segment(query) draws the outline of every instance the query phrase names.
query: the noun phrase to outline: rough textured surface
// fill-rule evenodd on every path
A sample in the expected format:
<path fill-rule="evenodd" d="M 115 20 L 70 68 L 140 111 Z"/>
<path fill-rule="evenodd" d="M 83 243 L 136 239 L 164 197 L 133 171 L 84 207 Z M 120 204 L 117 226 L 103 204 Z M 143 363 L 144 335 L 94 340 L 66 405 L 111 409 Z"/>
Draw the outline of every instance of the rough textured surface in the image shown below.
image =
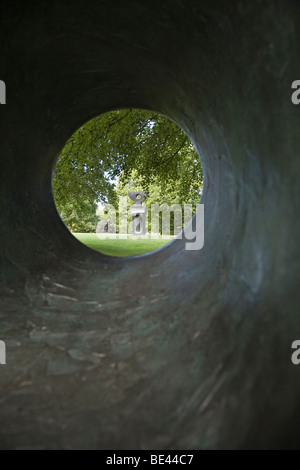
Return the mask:
<path fill-rule="evenodd" d="M 299 371 L 291 363 L 291 342 L 300 337 L 299 302 L 299 188 L 300 108 L 291 104 L 291 83 L 300 77 L 300 2 L 291 0 L 216 1 L 196 0 L 167 0 L 87 1 L 17 2 L 4 0 L 1 4 L 1 53 L 0 76 L 7 86 L 7 104 L 0 107 L 1 285 L 1 340 L 7 341 L 7 365 L 0 368 L 0 443 L 2 448 L 109 448 L 170 449 L 299 447 Z M 104 111 L 122 107 L 139 107 L 164 113 L 184 128 L 199 151 L 205 170 L 206 245 L 201 252 L 187 252 L 181 240 L 155 254 L 130 260 L 112 259 L 88 250 L 71 237 L 57 215 L 51 192 L 51 170 L 60 149 L 80 124 Z"/>

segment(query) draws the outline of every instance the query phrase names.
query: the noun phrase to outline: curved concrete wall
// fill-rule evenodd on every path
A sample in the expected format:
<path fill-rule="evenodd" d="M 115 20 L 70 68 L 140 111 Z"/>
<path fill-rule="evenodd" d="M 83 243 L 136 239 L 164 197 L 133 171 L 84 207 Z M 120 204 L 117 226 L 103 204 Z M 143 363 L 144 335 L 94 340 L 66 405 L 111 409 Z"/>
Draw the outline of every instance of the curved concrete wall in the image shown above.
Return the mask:
<path fill-rule="evenodd" d="M 299 198 L 298 181 L 300 137 L 299 128 L 300 108 L 291 103 L 291 83 L 300 77 L 299 5 L 297 1 L 204 1 L 112 1 L 57 2 L 4 2 L 1 18 L 1 78 L 7 86 L 7 104 L 1 107 L 1 251 L 1 338 L 7 345 L 7 366 L 1 366 L 0 444 L 4 448 L 137 448 L 141 449 L 258 448 L 298 447 L 299 373 L 291 361 L 291 342 L 300 337 L 298 281 Z M 90 251 L 72 238 L 58 217 L 51 192 L 51 172 L 55 159 L 67 139 L 82 123 L 103 112 L 123 107 L 139 107 L 159 111 L 177 122 L 185 130 L 199 151 L 205 171 L 205 248 L 198 252 L 185 251 L 184 239 L 150 256 L 128 260 L 112 259 Z"/>

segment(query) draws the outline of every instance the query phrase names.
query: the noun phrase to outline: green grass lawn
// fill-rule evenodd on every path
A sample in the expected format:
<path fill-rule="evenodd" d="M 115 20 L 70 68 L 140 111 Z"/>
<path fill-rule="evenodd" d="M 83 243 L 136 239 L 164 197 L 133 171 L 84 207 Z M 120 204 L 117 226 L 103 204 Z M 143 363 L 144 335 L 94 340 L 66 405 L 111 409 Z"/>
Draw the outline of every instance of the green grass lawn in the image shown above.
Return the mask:
<path fill-rule="evenodd" d="M 131 239 L 129 236 L 125 239 L 119 239 L 119 236 L 114 236 L 107 234 L 86 234 L 74 233 L 73 235 L 82 243 L 92 249 L 107 255 L 121 257 L 135 256 L 147 253 L 155 250 L 163 246 L 173 240 L 173 237 L 163 238 L 161 236 L 157 239 L 151 239 L 149 235 L 138 239 Z"/>

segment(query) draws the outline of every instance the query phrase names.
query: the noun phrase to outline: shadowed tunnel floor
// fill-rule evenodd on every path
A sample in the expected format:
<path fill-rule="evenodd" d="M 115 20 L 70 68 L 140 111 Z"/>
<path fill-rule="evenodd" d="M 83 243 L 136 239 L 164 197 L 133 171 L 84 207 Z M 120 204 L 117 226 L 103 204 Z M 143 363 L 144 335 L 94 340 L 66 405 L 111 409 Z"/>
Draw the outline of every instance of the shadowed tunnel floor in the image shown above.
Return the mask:
<path fill-rule="evenodd" d="M 0 20 L 2 53 L 0 77 L 7 85 L 7 104 L 0 109 L 1 285 L 0 314 L 0 338 L 7 344 L 7 365 L 0 368 L 0 446 L 4 449 L 148 449 L 299 448 L 299 372 L 291 362 L 291 343 L 300 337 L 299 304 L 299 190 L 300 108 L 291 103 L 291 83 L 300 77 L 300 11 L 298 1 L 170 1 L 103 1 L 54 2 L 4 1 Z M 185 251 L 185 240 L 179 240 L 157 253 L 135 259 L 114 259 L 92 252 L 73 239 L 57 215 L 51 190 L 51 176 L 54 162 L 67 139 L 81 124 L 107 110 L 132 107 L 159 111 L 175 121 L 185 130 L 200 154 L 205 174 L 205 247 L 200 251 Z"/>

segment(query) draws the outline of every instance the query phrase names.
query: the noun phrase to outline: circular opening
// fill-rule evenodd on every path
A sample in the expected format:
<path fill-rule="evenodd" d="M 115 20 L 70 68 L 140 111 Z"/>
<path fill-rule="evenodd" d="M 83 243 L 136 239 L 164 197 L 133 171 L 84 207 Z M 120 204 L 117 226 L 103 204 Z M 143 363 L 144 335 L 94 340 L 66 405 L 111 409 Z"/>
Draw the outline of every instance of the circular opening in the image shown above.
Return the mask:
<path fill-rule="evenodd" d="M 81 242 L 92 249 L 108 255 L 124 257 L 141 255 L 158 249 L 169 243 L 181 234 L 183 227 L 190 221 L 201 199 L 203 184 L 203 174 L 198 154 L 186 134 L 173 122 L 160 114 L 148 111 L 132 109 L 126 109 L 106 113 L 89 121 L 82 126 L 70 137 L 58 158 L 53 173 L 53 191 L 57 209 L 63 221 L 72 234 Z"/>

